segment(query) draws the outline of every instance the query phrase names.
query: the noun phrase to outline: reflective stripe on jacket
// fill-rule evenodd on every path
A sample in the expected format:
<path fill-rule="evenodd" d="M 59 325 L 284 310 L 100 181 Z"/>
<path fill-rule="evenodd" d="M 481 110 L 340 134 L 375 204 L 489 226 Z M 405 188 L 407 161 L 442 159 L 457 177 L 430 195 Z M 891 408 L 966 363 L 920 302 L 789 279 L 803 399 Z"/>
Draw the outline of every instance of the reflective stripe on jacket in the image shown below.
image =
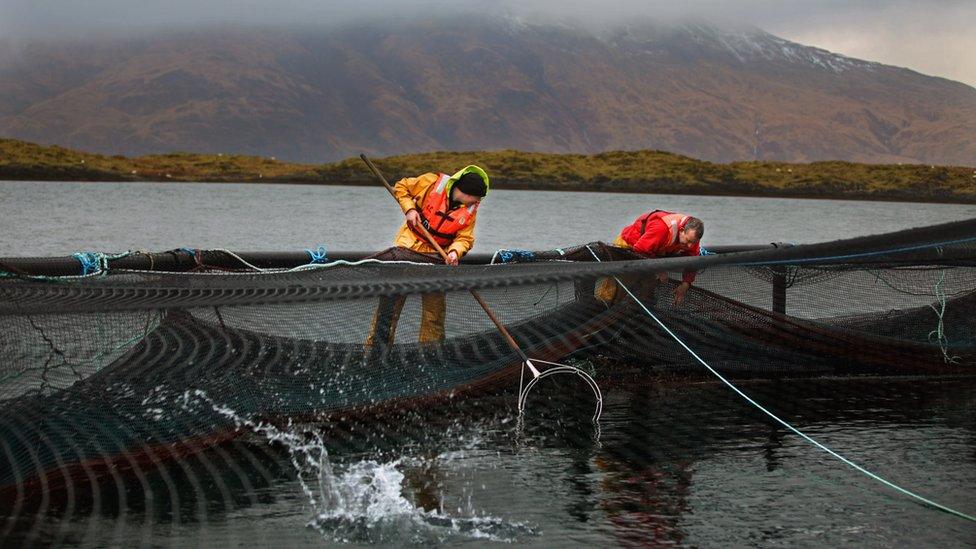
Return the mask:
<path fill-rule="evenodd" d="M 660 220 L 667 227 L 668 233 L 667 246 L 672 246 L 678 242 L 678 235 L 691 216 L 674 213 L 661 210 L 655 210 L 637 218 L 634 223 L 623 230 L 621 235 L 631 246 L 635 246 L 643 235 L 647 234 L 647 228 L 650 224 L 653 230 L 654 225 L 653 220 Z M 644 253 L 653 253 L 651 252 L 641 252 Z"/>
<path fill-rule="evenodd" d="M 642 254 L 654 257 L 666 257 L 687 255 L 692 256 L 700 255 L 700 244 L 696 243 L 690 246 L 683 245 L 679 242 L 678 235 L 690 216 L 659 210 L 639 216 L 634 222 L 623 229 L 618 238 L 618 242 L 622 242 L 628 248 Z M 692 283 L 695 277 L 694 272 L 685 272 L 684 281 Z"/>

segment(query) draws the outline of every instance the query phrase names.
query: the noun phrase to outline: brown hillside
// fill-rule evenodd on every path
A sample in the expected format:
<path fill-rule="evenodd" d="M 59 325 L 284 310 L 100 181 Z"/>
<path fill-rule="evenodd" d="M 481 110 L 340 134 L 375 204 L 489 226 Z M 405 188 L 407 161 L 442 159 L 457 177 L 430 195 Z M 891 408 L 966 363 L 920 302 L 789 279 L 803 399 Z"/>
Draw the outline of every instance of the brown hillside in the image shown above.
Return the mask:
<path fill-rule="evenodd" d="M 443 21 L 324 30 L 210 30 L 113 41 L 33 45 L 0 70 L 0 135 L 106 153 L 134 155 L 185 150 L 270 156 L 304 162 L 337 160 L 363 151 L 383 155 L 433 150 L 521 149 L 526 151 L 592 153 L 613 150 L 659 149 L 713 161 L 758 160 L 808 161 L 839 160 L 881 163 L 976 164 L 976 89 L 903 69 L 851 59 L 783 40 L 760 31 L 728 32 L 700 25 L 665 27 L 646 26 L 603 36 L 565 28 L 517 25 L 500 19 L 473 27 Z"/>

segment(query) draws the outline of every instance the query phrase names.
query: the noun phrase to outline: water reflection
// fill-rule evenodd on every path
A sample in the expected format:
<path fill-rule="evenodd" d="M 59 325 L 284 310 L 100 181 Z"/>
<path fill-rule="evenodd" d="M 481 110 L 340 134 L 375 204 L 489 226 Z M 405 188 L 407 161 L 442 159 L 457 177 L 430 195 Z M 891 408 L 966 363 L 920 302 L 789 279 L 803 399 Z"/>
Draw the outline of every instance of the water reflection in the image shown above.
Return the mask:
<path fill-rule="evenodd" d="M 395 464 L 384 471 L 403 475 L 396 495 L 427 517 L 499 517 L 493 523 L 469 523 L 466 536 L 482 528 L 526 544 L 615 543 L 625 546 L 753 544 L 761 541 L 750 536 L 778 525 L 769 535 L 778 543 L 809 542 L 809 532 L 836 523 L 817 539 L 826 544 L 863 541 L 850 529 L 857 525 L 877 538 L 952 543 L 974 538 L 967 526 L 877 488 L 753 410 L 725 388 L 713 383 L 676 383 L 653 379 L 616 384 L 604 377 L 606 405 L 601 439 L 595 442 L 589 420 L 592 397 L 576 383 L 554 383 L 538 387 L 520 442 L 514 442 L 514 394 L 451 403 L 440 408 L 313 426 L 326 443 L 337 475 L 361 463 Z M 323 540 L 308 528 L 311 511 L 299 488 L 286 449 L 249 435 L 195 456 L 140 470 L 121 472 L 28 502 L 7 517 L 4 544 L 75 545 L 131 545 L 144 542 L 228 545 L 261 541 L 317 546 Z M 815 380 L 742 382 L 743 389 L 776 413 L 841 451 L 849 451 L 894 477 L 969 511 L 976 481 L 976 381 L 963 379 L 823 379 Z M 416 533 L 397 529 L 383 531 L 383 541 L 410 543 Z M 908 526 L 921 520 L 933 525 L 922 533 Z M 723 527 L 712 524 L 717 516 L 734 521 Z"/>

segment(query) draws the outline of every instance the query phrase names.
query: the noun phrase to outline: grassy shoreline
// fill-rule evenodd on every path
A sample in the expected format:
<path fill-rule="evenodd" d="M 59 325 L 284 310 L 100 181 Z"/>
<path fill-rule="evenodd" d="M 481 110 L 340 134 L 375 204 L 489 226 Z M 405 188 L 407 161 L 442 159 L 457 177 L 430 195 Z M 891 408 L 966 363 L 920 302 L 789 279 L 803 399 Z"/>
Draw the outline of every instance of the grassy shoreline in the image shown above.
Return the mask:
<path fill-rule="evenodd" d="M 652 194 L 669 194 L 900 201 L 976 204 L 976 168 L 917 165 L 878 165 L 843 162 L 788 163 L 751 161 L 716 164 L 660 151 L 620 151 L 590 155 L 537 153 L 509 151 L 434 152 L 373 159 L 389 179 L 436 170 L 451 171 L 472 163 L 481 165 L 491 174 L 493 189 L 563 190 Z M 377 184 L 358 158 L 320 165 L 281 162 L 273 158 L 235 155 L 179 153 L 130 157 L 100 155 L 0 138 L 0 180 L 73 181 L 214 182 L 371 185 Z"/>

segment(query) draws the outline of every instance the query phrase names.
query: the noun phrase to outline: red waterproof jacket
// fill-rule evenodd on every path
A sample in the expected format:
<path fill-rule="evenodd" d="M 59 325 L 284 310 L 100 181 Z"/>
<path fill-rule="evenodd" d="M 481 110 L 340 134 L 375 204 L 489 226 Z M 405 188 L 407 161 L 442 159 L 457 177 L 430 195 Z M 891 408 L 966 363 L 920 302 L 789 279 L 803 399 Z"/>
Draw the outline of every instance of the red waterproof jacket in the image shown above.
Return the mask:
<path fill-rule="evenodd" d="M 690 216 L 666 211 L 656 210 L 640 216 L 630 225 L 624 228 L 619 239 L 636 252 L 653 257 L 692 256 L 700 255 L 700 244 L 696 243 L 690 246 L 683 246 L 678 239 L 678 234 Z M 695 278 L 695 271 L 685 271 L 682 281 L 692 284 Z"/>

